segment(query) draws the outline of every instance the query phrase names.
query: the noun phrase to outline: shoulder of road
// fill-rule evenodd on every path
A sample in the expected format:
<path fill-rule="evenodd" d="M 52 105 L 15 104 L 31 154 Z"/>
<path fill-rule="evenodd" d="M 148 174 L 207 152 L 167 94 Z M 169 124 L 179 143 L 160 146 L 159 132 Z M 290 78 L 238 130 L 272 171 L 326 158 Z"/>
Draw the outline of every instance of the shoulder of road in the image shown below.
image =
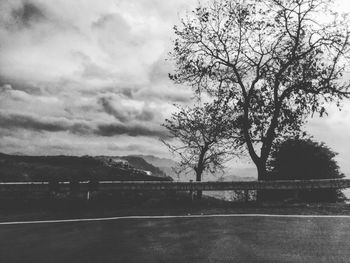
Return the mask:
<path fill-rule="evenodd" d="M 52 208 L 18 209 L 1 209 L 0 214 L 0 225 L 5 223 L 16 224 L 21 224 L 24 222 L 40 223 L 97 221 L 124 219 L 135 219 L 176 218 L 226 216 L 253 216 L 306 217 L 338 217 L 350 217 L 350 204 L 342 203 L 337 203 L 333 204 L 327 203 L 319 204 L 303 204 L 275 205 L 271 204 L 262 206 L 255 205 L 245 206 L 234 205 L 228 206 L 201 206 L 173 207 L 147 207 L 149 208 L 126 207 L 122 208 L 118 207 L 99 208 L 79 207 L 73 207 L 56 209 Z"/>

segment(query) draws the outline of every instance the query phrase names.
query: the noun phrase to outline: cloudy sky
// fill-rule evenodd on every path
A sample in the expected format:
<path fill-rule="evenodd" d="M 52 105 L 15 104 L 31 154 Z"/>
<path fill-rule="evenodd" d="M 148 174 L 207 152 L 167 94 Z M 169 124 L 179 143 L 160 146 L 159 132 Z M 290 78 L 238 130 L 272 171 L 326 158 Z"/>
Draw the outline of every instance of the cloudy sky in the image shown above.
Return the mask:
<path fill-rule="evenodd" d="M 171 71 L 171 64 L 165 60 L 171 48 L 172 28 L 187 9 L 191 9 L 197 4 L 198 0 L 73 0 L 0 0 L 0 152 L 44 155 L 48 154 L 97 155 L 151 154 L 169 157 L 168 153 L 158 139 L 166 133 L 160 125 L 173 109 L 172 103 L 188 103 L 192 95 L 190 88 L 175 86 L 168 80 L 167 74 Z M 350 173 L 350 141 L 348 137 L 350 133 L 350 101 L 345 103 L 342 112 L 332 109 L 329 116 L 322 119 L 315 118 L 310 121 L 306 128 L 317 139 L 325 142 L 339 153 L 338 159 L 344 172 Z M 342 11 L 350 12 L 350 4 L 343 0 L 339 0 Z"/>

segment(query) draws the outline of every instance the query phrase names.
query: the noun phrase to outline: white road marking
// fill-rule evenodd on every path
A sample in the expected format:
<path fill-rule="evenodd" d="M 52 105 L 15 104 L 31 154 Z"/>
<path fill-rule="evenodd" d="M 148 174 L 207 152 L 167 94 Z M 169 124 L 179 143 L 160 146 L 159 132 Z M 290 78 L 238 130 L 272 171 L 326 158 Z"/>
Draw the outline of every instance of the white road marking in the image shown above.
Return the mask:
<path fill-rule="evenodd" d="M 162 216 L 163 215 L 156 216 L 122 216 L 116 217 L 94 218 L 69 219 L 55 220 L 44 220 L 24 221 L 0 222 L 0 225 L 11 225 L 34 224 L 60 223 L 81 222 L 107 221 L 115 220 L 136 219 L 161 219 L 184 218 L 202 218 L 225 217 L 268 217 L 291 218 L 349 218 L 350 220 L 350 215 L 286 215 L 264 214 L 210 214 L 206 215 L 197 214 L 193 215 L 172 215 Z"/>

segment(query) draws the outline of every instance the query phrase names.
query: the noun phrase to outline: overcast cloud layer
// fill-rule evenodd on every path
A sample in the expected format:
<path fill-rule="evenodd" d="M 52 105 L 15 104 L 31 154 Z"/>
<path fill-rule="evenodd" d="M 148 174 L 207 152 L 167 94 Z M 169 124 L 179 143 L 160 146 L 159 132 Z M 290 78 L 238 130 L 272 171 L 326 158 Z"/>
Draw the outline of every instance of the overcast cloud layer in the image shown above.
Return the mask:
<path fill-rule="evenodd" d="M 158 139 L 166 136 L 166 132 L 160 125 L 173 109 L 172 103 L 188 103 L 192 95 L 191 90 L 185 87 L 175 86 L 166 77 L 171 70 L 171 64 L 165 60 L 171 48 L 172 29 L 186 9 L 191 9 L 197 4 L 197 0 L 106 0 L 102 1 L 88 0 L 77 1 L 65 0 L 0 0 L 0 152 L 43 155 L 48 154 L 94 155 L 151 154 L 162 156 L 170 156 Z M 321 119 L 312 119 L 306 128 L 316 139 L 324 141 L 336 151 L 340 153 L 339 160 L 344 172 L 350 174 L 350 141 L 348 137 L 350 133 L 350 103 L 346 103 L 342 112 L 332 109 L 328 117 Z M 343 11 L 350 9 L 344 0 L 341 7 Z"/>

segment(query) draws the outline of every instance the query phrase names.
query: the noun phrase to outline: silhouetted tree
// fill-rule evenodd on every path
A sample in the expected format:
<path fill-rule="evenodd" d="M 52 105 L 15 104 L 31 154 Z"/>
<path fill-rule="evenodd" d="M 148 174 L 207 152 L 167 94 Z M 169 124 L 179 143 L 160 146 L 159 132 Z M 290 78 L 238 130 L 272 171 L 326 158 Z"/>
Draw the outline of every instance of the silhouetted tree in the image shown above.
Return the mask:
<path fill-rule="evenodd" d="M 349 83 L 341 80 L 347 62 L 346 57 L 349 51 L 349 30 L 346 18 L 330 10 L 331 1 L 319 0 L 215 0 L 207 5 L 201 5 L 182 19 L 180 25 L 174 27 L 176 37 L 173 50 L 169 56 L 176 62 L 176 72 L 169 77 L 177 83 L 191 85 L 197 93 L 206 92 L 215 96 L 218 90 L 231 102 L 232 112 L 241 115 L 241 129 L 242 137 L 251 158 L 257 167 L 259 180 L 265 179 L 267 163 L 274 141 L 299 134 L 302 126 L 310 115 L 318 112 L 321 116 L 326 113 L 325 104 L 331 102 L 339 106 L 342 99 L 349 97 Z"/>
<path fill-rule="evenodd" d="M 340 171 L 337 163 L 334 158 L 337 154 L 324 144 L 313 141 L 310 139 L 289 139 L 275 147 L 271 155 L 271 159 L 269 162 L 269 166 L 272 172 L 269 179 L 287 180 L 328 179 L 344 178 L 344 176 Z M 344 198 L 344 197 L 340 190 L 334 189 L 317 189 L 313 190 L 298 190 L 299 194 L 299 199 L 303 201 L 335 201 Z M 286 195 L 280 191 L 271 196 L 275 199 L 283 197 L 288 197 L 288 194 Z"/>
<path fill-rule="evenodd" d="M 179 172 L 194 171 L 196 175 L 196 181 L 202 181 L 202 176 L 204 171 L 214 172 L 222 168 L 230 155 L 238 153 L 239 146 L 239 135 L 234 136 L 234 129 L 235 121 L 231 120 L 233 115 L 225 113 L 225 102 L 217 102 L 210 103 L 206 103 L 202 106 L 198 106 L 182 108 L 179 107 L 177 112 L 173 113 L 171 117 L 165 121 L 164 125 L 168 130 L 170 134 L 170 140 L 162 140 L 165 145 L 170 149 L 170 151 L 180 157 L 179 168 Z M 201 199 L 202 192 L 198 190 L 197 195 Z M 234 153 L 233 149 L 237 150 Z"/>

